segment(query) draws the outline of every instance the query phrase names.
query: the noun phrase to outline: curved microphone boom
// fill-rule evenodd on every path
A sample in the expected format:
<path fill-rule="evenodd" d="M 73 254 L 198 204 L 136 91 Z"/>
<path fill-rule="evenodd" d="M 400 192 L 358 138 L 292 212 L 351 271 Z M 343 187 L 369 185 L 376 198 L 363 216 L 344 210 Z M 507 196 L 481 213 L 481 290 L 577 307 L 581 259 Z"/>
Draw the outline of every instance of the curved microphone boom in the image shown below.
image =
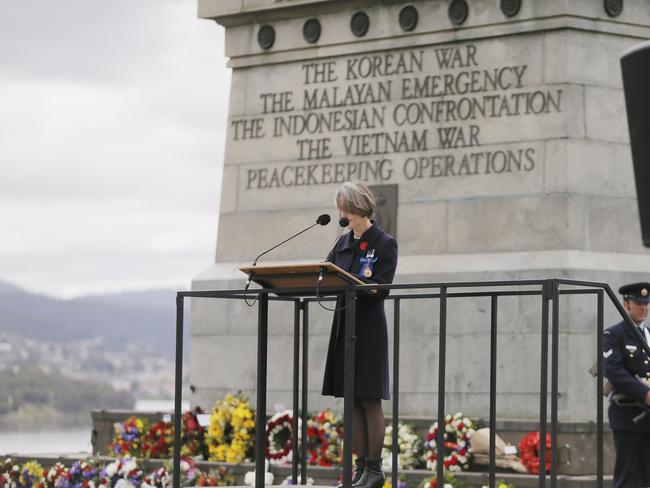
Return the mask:
<path fill-rule="evenodd" d="M 333 244 L 328 252 L 328 256 L 337 244 L 343 234 L 344 229 L 349 226 L 350 222 L 347 217 L 341 217 L 339 220 L 339 225 L 341 228 L 338 235 Z M 354 300 L 346 305 L 342 307 L 329 308 L 323 305 L 319 299 L 317 302 L 323 309 L 334 312 L 345 309 L 357 300 L 358 297 L 355 296 Z M 324 267 L 321 267 L 317 281 L 316 288 L 316 293 L 315 295 L 318 299 L 320 285 L 324 278 L 326 270 Z"/>
<path fill-rule="evenodd" d="M 304 229 L 263 252 L 256 257 L 251 266 L 255 266 L 259 258 L 278 247 L 308 230 L 317 225 L 327 225 L 331 220 L 330 214 L 322 214 L 316 219 L 316 223 L 313 224 Z"/>
<path fill-rule="evenodd" d="M 331 218 L 329 214 L 320 214 L 317 219 L 315 223 L 309 226 L 272 247 L 259 254 L 254 260 L 252 264 L 253 268 L 256 265 L 259 258 L 278 247 L 308 230 L 317 225 L 326 225 L 330 222 Z M 245 285 L 244 292 L 244 299 L 247 305 L 253 306 L 257 298 L 253 302 L 251 305 L 246 298 L 246 293 L 250 286 L 254 274 L 252 271 L 249 275 Z"/>

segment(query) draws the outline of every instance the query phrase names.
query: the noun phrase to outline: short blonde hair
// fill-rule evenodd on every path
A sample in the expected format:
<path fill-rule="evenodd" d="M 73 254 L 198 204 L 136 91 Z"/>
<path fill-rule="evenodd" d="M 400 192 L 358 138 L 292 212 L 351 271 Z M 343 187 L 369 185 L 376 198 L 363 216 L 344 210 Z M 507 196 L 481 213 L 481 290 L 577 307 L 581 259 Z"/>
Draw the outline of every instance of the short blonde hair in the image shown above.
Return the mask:
<path fill-rule="evenodd" d="M 337 189 L 335 201 L 338 208 L 352 214 L 370 218 L 374 213 L 377 205 L 375 198 L 372 193 L 366 185 L 362 183 L 355 183 L 347 181 Z"/>

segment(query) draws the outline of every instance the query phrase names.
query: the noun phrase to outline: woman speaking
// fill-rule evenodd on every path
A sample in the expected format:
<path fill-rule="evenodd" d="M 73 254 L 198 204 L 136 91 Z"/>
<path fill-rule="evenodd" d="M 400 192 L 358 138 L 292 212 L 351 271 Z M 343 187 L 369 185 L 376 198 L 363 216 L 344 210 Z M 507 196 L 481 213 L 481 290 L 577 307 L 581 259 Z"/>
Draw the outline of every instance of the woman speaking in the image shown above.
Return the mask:
<path fill-rule="evenodd" d="M 357 455 L 357 459 L 351 485 L 360 488 L 381 488 L 385 482 L 381 467 L 381 453 L 385 430 L 385 423 L 381 400 L 389 400 L 387 326 L 383 302 L 389 290 L 379 290 L 375 295 L 359 295 L 356 305 L 356 333 L 355 378 L 353 425 L 353 448 Z M 328 256 L 327 261 L 331 262 L 367 283 L 391 283 L 394 277 L 397 261 L 397 241 L 380 228 L 371 218 L 376 208 L 376 201 L 367 186 L 361 183 L 347 182 L 337 189 L 335 201 L 341 215 L 349 220 L 349 233 L 340 238 Z M 344 397 L 344 347 L 345 339 L 344 300 L 341 296 L 337 301 L 337 309 L 333 320 L 325 370 L 322 394 L 337 397 Z"/>

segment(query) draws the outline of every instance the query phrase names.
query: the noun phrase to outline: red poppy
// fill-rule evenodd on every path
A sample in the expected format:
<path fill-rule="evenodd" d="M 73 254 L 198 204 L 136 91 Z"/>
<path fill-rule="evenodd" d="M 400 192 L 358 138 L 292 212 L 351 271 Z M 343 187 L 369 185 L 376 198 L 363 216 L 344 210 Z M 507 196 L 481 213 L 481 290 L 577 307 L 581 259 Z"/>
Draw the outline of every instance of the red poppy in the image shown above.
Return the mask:
<path fill-rule="evenodd" d="M 359 245 L 360 250 L 363 251 L 367 250 L 368 247 L 368 243 L 365 241 L 361 241 Z"/>

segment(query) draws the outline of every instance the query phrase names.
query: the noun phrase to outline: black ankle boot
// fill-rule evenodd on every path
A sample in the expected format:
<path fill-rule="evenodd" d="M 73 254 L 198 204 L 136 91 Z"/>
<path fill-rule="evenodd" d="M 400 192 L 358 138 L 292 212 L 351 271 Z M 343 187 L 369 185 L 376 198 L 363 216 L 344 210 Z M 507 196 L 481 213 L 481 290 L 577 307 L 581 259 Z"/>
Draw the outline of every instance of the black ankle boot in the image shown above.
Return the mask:
<path fill-rule="evenodd" d="M 360 479 L 359 482 L 353 485 L 356 488 L 382 488 L 385 482 L 385 478 L 383 473 L 380 467 L 379 463 L 374 463 L 368 462 Z"/>
<path fill-rule="evenodd" d="M 365 457 L 357 457 L 356 462 L 355 468 L 352 475 L 352 486 L 355 486 L 360 480 L 364 472 L 366 461 Z M 343 488 L 343 483 L 337 485 L 337 488 Z"/>

